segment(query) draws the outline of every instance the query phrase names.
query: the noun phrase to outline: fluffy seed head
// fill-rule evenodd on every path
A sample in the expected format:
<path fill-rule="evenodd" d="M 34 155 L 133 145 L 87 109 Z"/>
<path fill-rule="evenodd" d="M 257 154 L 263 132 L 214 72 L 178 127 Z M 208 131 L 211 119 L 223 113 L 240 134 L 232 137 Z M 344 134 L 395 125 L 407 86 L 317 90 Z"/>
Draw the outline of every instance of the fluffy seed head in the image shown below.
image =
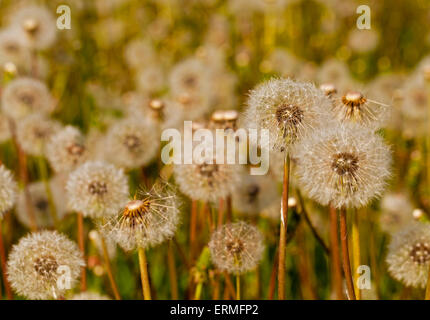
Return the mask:
<path fill-rule="evenodd" d="M 361 92 L 355 91 L 349 91 L 335 101 L 333 105 L 336 116 L 342 122 L 355 122 L 374 130 L 378 129 L 385 124 L 390 114 L 390 107 L 384 104 L 368 100 Z"/>
<path fill-rule="evenodd" d="M 219 164 L 214 161 L 204 161 L 200 162 L 195 162 L 192 164 L 180 164 L 174 166 L 174 171 L 176 182 L 177 182 L 182 193 L 194 200 L 198 200 L 216 202 L 221 198 L 224 198 L 233 192 L 239 183 L 240 177 L 239 167 L 237 165 L 227 164 Z"/>
<path fill-rule="evenodd" d="M 395 232 L 413 221 L 413 214 L 412 216 L 413 209 L 412 205 L 407 195 L 404 193 L 397 192 L 399 193 L 389 193 L 384 196 L 381 201 L 381 206 L 382 212 L 380 218 L 380 225 L 382 230 L 386 232 L 391 233 Z"/>
<path fill-rule="evenodd" d="M 311 198 L 324 205 L 331 204 L 336 207 L 360 207 L 366 204 L 373 198 L 381 195 L 390 174 L 391 157 L 389 149 L 384 143 L 381 137 L 358 125 L 349 124 L 330 128 L 316 132 L 296 148 L 298 162 L 297 167 L 298 181 L 301 187 Z"/>
<path fill-rule="evenodd" d="M 315 129 L 326 124 L 330 121 L 331 109 L 331 105 L 330 101 L 323 93 L 310 83 L 299 82 L 288 79 L 273 79 L 263 83 L 251 92 L 248 101 L 248 108 L 246 114 L 248 126 L 253 127 L 268 129 L 270 134 L 270 142 L 273 149 L 282 150 L 289 148 L 295 143 L 307 135 Z"/>
<path fill-rule="evenodd" d="M 58 298 L 64 294 L 67 289 L 57 284 L 57 280 L 66 272 L 69 274 L 72 287 L 80 275 L 80 267 L 86 265 L 76 244 L 63 235 L 55 231 L 43 231 L 36 233 L 32 233 L 21 239 L 17 245 L 14 245 L 8 259 L 8 278 L 13 289 L 20 295 L 24 296 L 29 299 L 54 299 Z"/>
<path fill-rule="evenodd" d="M 238 211 L 245 214 L 250 214 L 257 215 L 270 206 L 275 201 L 279 200 L 279 198 L 276 181 L 272 175 L 264 175 L 260 176 L 256 175 L 251 175 L 247 172 L 243 172 L 241 175 L 241 181 L 233 195 L 233 207 Z"/>
<path fill-rule="evenodd" d="M 405 227 L 401 230 L 394 234 L 389 246 L 386 261 L 388 265 L 388 270 L 392 277 L 408 286 L 421 288 L 425 288 L 427 280 L 430 263 L 430 225 L 416 222 Z"/>
<path fill-rule="evenodd" d="M 121 210 L 119 214 L 109 219 L 106 225 L 102 226 L 102 231 L 126 250 L 132 250 L 140 247 L 145 248 L 156 245 L 170 238 L 175 234 L 179 221 L 179 204 L 175 190 L 165 183 L 158 182 L 148 191 L 140 190 L 134 199 L 130 200 Z"/>
<path fill-rule="evenodd" d="M 40 156 L 44 154 L 45 147 L 47 142 L 62 128 L 59 122 L 49 119 L 39 114 L 32 114 L 19 121 L 16 128 L 17 140 L 19 144 L 22 148 L 25 153 L 36 156 Z"/>
<path fill-rule="evenodd" d="M 41 182 L 36 182 L 28 185 L 28 191 L 30 195 L 31 202 L 37 225 L 42 228 L 46 228 L 54 226 L 52 218 L 51 206 L 50 206 L 45 183 Z M 60 220 L 67 214 L 66 201 L 64 194 L 64 186 L 60 183 L 59 179 L 53 178 L 49 183 L 58 219 Z M 25 226 L 30 229 L 32 225 L 29 217 L 26 197 L 23 189 L 19 194 L 17 204 L 16 214 L 19 221 Z"/>
<path fill-rule="evenodd" d="M 245 222 L 237 222 L 224 225 L 213 232 L 209 244 L 212 260 L 216 267 L 222 271 L 226 271 L 230 273 L 239 274 L 252 270 L 257 266 L 262 257 L 264 249 L 263 236 L 257 228 Z"/>
<path fill-rule="evenodd" d="M 85 144 L 84 137 L 77 127 L 67 126 L 61 130 L 51 137 L 46 146 L 46 156 L 54 170 L 57 172 L 74 170 L 73 169 L 78 165 L 82 163 L 87 159 L 88 153 Z"/>
<path fill-rule="evenodd" d="M 18 188 L 15 180 L 11 171 L 7 169 L 4 165 L 0 165 L 0 219 L 2 218 L 3 214 L 12 208 L 15 203 Z"/>
<path fill-rule="evenodd" d="M 34 112 L 37 112 L 43 114 L 49 114 L 53 109 L 54 105 L 53 100 L 45 84 L 37 80 L 30 78 L 22 77 L 13 80 L 6 86 L 2 95 L 2 109 L 4 114 L 16 120 L 18 120 Z"/>
<path fill-rule="evenodd" d="M 55 41 L 57 28 L 55 19 L 50 11 L 44 7 L 33 5 L 23 7 L 14 14 L 11 22 L 12 26 L 19 28 L 24 35 L 30 46 L 36 49 L 45 49 L 50 47 Z"/>
<path fill-rule="evenodd" d="M 27 43 L 21 33 L 15 28 L 10 28 L 0 32 L 0 63 L 2 66 L 8 63 L 12 63 L 18 66 L 23 66 L 27 64 L 29 60 L 30 53 L 27 47 Z"/>
<path fill-rule="evenodd" d="M 157 128 L 152 122 L 148 121 L 131 118 L 127 118 L 118 122 L 111 127 L 107 134 L 106 139 L 109 160 L 113 163 L 120 167 L 129 168 L 136 168 L 147 164 L 154 159 L 157 153 L 159 145 L 159 132 Z"/>
<path fill-rule="evenodd" d="M 127 178 L 122 169 L 118 169 L 113 165 L 102 162 L 86 162 L 70 174 L 66 187 L 68 198 L 68 204 L 71 210 L 82 212 L 85 216 L 89 216 L 93 218 L 98 218 L 115 215 L 127 201 L 128 197 L 128 183 Z"/>

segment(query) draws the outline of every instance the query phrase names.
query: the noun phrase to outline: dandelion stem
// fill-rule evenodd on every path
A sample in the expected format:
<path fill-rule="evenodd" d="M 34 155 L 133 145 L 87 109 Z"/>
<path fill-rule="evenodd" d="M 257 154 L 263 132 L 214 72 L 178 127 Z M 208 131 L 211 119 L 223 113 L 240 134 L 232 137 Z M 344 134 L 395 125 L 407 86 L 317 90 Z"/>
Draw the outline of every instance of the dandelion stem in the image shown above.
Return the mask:
<path fill-rule="evenodd" d="M 427 282 L 425 296 L 425 300 L 430 300 L 430 267 L 429 269 Z"/>
<path fill-rule="evenodd" d="M 49 208 L 49 212 L 51 216 L 54 226 L 58 231 L 59 228 L 59 222 L 56 208 L 53 197 L 51 188 L 49 184 L 48 177 L 48 172 L 46 164 L 43 158 L 42 157 L 38 157 L 38 166 L 41 177 L 44 184 L 48 201 Z"/>
<path fill-rule="evenodd" d="M 177 273 L 175 263 L 174 251 L 171 239 L 168 243 L 168 250 L 167 254 L 168 264 L 169 275 L 171 294 L 171 299 L 176 300 L 178 299 L 178 292 Z"/>
<path fill-rule="evenodd" d="M 283 187 L 282 193 L 281 212 L 280 234 L 279 243 L 279 249 L 278 272 L 278 300 L 285 300 L 285 266 L 286 244 L 287 234 L 288 212 L 289 171 L 290 171 L 290 158 L 287 151 L 284 156 L 284 164 Z"/>
<path fill-rule="evenodd" d="M 138 250 L 139 264 L 141 276 L 142 289 L 144 298 L 144 300 L 151 300 L 151 292 L 150 288 L 148 270 L 145 249 L 139 246 Z"/>
<path fill-rule="evenodd" d="M 197 286 L 196 287 L 195 293 L 194 300 L 200 300 L 203 284 L 202 282 L 198 282 Z"/>
<path fill-rule="evenodd" d="M 359 266 L 360 266 L 360 248 L 359 227 L 359 217 L 357 209 L 355 209 L 354 212 L 353 222 L 352 229 L 352 243 L 353 259 L 354 287 L 357 301 L 358 300 L 360 300 L 360 291 L 357 285 L 358 283 L 358 275 L 356 271 L 357 271 Z"/>
<path fill-rule="evenodd" d="M 335 207 L 329 206 L 330 222 L 330 235 L 331 249 L 330 254 L 331 260 L 332 286 L 336 293 L 336 297 L 339 301 L 343 299 L 342 279 L 342 274 L 340 260 L 339 248 L 338 227 L 338 218 Z"/>
<path fill-rule="evenodd" d="M 113 274 L 111 266 L 108 252 L 106 244 L 104 237 L 101 234 L 100 237 L 103 253 L 106 268 L 110 284 L 116 300 L 121 300 L 121 299 Z"/>
<path fill-rule="evenodd" d="M 227 222 L 231 222 L 232 220 L 232 196 L 230 195 L 228 195 L 226 199 L 226 218 Z"/>
<path fill-rule="evenodd" d="M 217 224 L 218 227 L 221 227 L 223 223 L 224 207 L 224 199 L 222 198 L 220 198 L 219 201 L 218 213 Z"/>
<path fill-rule="evenodd" d="M 31 228 L 31 231 L 37 231 L 38 227 L 37 226 L 36 218 L 29 190 L 28 189 L 28 181 L 27 162 L 27 158 L 25 154 L 17 141 L 16 134 L 16 128 L 14 120 L 10 120 L 9 123 L 10 131 L 11 129 L 12 140 L 17 153 L 18 158 L 19 170 L 19 175 L 21 183 L 23 184 L 26 209 L 28 215 Z"/>
<path fill-rule="evenodd" d="M 0 258 L 2 274 L 5 289 L 8 301 L 9 300 L 13 300 L 13 294 L 11 289 L 10 284 L 7 278 L 6 255 L 3 239 L 3 232 L 2 227 L 3 221 L 1 217 L 0 220 Z"/>
<path fill-rule="evenodd" d="M 189 237 L 190 245 L 190 251 L 189 253 L 190 257 L 190 261 L 193 261 L 195 252 L 196 250 L 196 237 L 197 217 L 197 202 L 196 200 L 192 200 L 191 207 L 190 228 L 190 239 Z"/>
<path fill-rule="evenodd" d="M 85 260 L 85 244 L 84 231 L 84 227 L 83 214 L 79 212 L 77 214 L 78 235 L 78 244 L 84 260 Z M 81 291 L 86 291 L 87 289 L 86 268 L 84 265 L 82 268 L 81 266 Z"/>
<path fill-rule="evenodd" d="M 226 287 L 230 295 L 233 299 L 236 299 L 236 294 L 234 286 L 232 282 L 228 273 L 226 272 L 224 272 L 224 275 Z"/>
<path fill-rule="evenodd" d="M 241 298 L 241 289 L 240 276 L 238 273 L 236 276 L 236 300 L 240 300 Z"/>
<path fill-rule="evenodd" d="M 349 256 L 348 243 L 347 227 L 346 212 L 346 208 L 340 208 L 340 232 L 341 242 L 342 256 L 343 268 L 345 276 L 348 293 L 348 300 L 356 300 L 355 296 L 353 282 L 351 272 L 350 260 Z"/>

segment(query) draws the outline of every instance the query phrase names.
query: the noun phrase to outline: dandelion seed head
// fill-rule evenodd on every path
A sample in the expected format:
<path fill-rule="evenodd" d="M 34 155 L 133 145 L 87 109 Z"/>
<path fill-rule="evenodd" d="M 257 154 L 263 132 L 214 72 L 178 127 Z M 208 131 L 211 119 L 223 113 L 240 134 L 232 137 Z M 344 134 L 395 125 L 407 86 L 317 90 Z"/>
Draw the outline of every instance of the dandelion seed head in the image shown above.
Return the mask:
<path fill-rule="evenodd" d="M 136 168 L 147 164 L 154 159 L 159 149 L 159 131 L 155 125 L 152 122 L 144 120 L 131 118 L 127 118 L 119 121 L 112 126 L 107 133 L 106 142 L 109 160 L 117 166 L 127 168 Z"/>
<path fill-rule="evenodd" d="M 255 127 L 269 130 L 271 144 L 273 149 L 278 150 L 290 149 L 291 146 L 317 128 L 326 124 L 330 121 L 331 109 L 331 102 L 324 94 L 313 85 L 309 83 L 300 82 L 288 79 L 273 79 L 263 83 L 251 92 L 248 101 L 248 108 L 246 114 L 247 121 L 250 128 Z"/>
<path fill-rule="evenodd" d="M 55 19 L 51 12 L 45 7 L 33 5 L 25 6 L 20 9 L 14 14 L 11 20 L 11 25 L 21 30 L 25 36 L 30 46 L 36 49 L 46 49 L 52 46 L 56 39 L 56 34 L 57 28 Z"/>
<path fill-rule="evenodd" d="M 413 222 L 394 234 L 389 245 L 386 260 L 388 266 L 388 270 L 391 276 L 397 280 L 408 286 L 419 288 L 425 288 L 427 280 L 430 263 L 430 225 L 418 222 Z"/>
<path fill-rule="evenodd" d="M 16 130 L 17 140 L 23 151 L 30 155 L 39 156 L 44 155 L 45 148 L 47 143 L 61 128 L 61 124 L 58 122 L 45 117 L 39 114 L 32 114 L 19 121 L 17 124 Z"/>
<path fill-rule="evenodd" d="M 215 230 L 211 236 L 209 247 L 211 253 L 211 257 L 213 262 L 219 270 L 235 274 L 241 274 L 256 268 L 262 257 L 264 249 L 263 237 L 261 233 L 256 227 L 244 222 L 237 222 L 224 225 Z"/>
<path fill-rule="evenodd" d="M 412 216 L 413 209 L 412 205 L 407 195 L 403 192 L 397 192 L 395 193 L 389 193 L 384 196 L 381 201 L 381 206 L 380 225 L 382 230 L 389 233 L 392 233 L 397 231 L 401 228 L 412 222 L 413 222 L 413 214 Z"/>
<path fill-rule="evenodd" d="M 25 77 L 21 77 L 11 81 L 5 88 L 2 97 L 2 109 L 4 114 L 16 120 L 19 120 L 27 116 L 32 113 L 49 114 L 53 109 L 54 105 L 53 100 L 45 84 L 35 79 Z"/>
<path fill-rule="evenodd" d="M 9 28 L 0 32 L 0 64 L 4 65 L 12 63 L 14 65 L 23 67 L 27 66 L 29 60 L 30 54 L 25 38 L 22 35 L 17 28 Z"/>
<path fill-rule="evenodd" d="M 85 139 L 81 132 L 76 128 L 72 126 L 67 126 L 61 130 L 51 137 L 51 138 L 47 143 L 45 151 L 46 156 L 54 170 L 57 172 L 62 172 L 71 171 L 86 160 L 88 156 L 88 152 L 85 145 Z"/>
<path fill-rule="evenodd" d="M 16 182 L 11 171 L 1 164 L 0 167 L 0 220 L 5 212 L 11 209 L 14 205 L 17 197 L 18 187 Z"/>
<path fill-rule="evenodd" d="M 361 92 L 355 91 L 350 91 L 345 93 L 341 98 L 336 99 L 333 105 L 335 113 L 339 121 L 344 122 L 355 122 L 374 130 L 381 128 L 387 121 L 390 115 L 391 106 L 390 106 L 367 99 Z"/>
<path fill-rule="evenodd" d="M 83 292 L 75 294 L 68 299 L 70 300 L 112 300 L 111 298 L 107 296 L 96 292 L 86 291 L 87 292 Z"/>
<path fill-rule="evenodd" d="M 80 268 L 85 265 L 82 255 L 76 244 L 63 235 L 55 231 L 40 231 L 42 232 L 32 233 L 20 239 L 19 243 L 13 247 L 8 259 L 8 278 L 13 289 L 20 295 L 24 296 L 29 299 L 56 299 L 63 295 L 67 289 L 57 285 L 57 281 L 61 275 L 59 267 L 68 268 L 71 285 L 74 285 L 80 274 Z"/>
<path fill-rule="evenodd" d="M 260 175 L 251 175 L 247 172 L 241 172 L 241 181 L 233 195 L 233 208 L 241 213 L 246 214 L 257 215 L 267 208 L 275 201 L 279 199 L 276 180 L 271 174 L 259 176 Z"/>
<path fill-rule="evenodd" d="M 334 84 L 330 83 L 325 83 L 321 84 L 319 88 L 321 89 L 326 96 L 331 97 L 337 93 L 337 90 Z"/>
<path fill-rule="evenodd" d="M 84 216 L 89 216 L 93 218 L 99 218 L 111 216 L 117 213 L 123 205 L 127 202 L 128 196 L 128 180 L 122 169 L 118 169 L 114 165 L 103 162 L 95 161 L 89 161 L 80 166 L 70 174 L 66 186 L 68 198 L 68 204 L 70 209 L 78 212 L 82 212 Z"/>
<path fill-rule="evenodd" d="M 46 228 L 54 226 L 54 223 L 52 217 L 52 210 L 47 192 L 45 182 L 35 182 L 28 185 L 28 191 L 30 195 L 31 203 L 37 226 L 41 228 Z M 60 220 L 67 214 L 66 200 L 64 194 L 64 188 L 57 176 L 55 177 L 48 182 L 52 195 L 52 197 L 58 219 Z M 29 216 L 26 196 L 23 189 L 19 194 L 17 204 L 16 214 L 18 221 L 31 230 L 32 222 Z"/>
<path fill-rule="evenodd" d="M 298 182 L 301 187 L 310 197 L 323 205 L 331 204 L 335 207 L 362 207 L 372 199 L 381 195 L 386 184 L 386 180 L 390 177 L 391 155 L 389 149 L 384 143 L 381 137 L 357 124 L 333 126 L 315 133 L 296 148 Z"/>
<path fill-rule="evenodd" d="M 124 56 L 127 63 L 131 68 L 136 68 L 141 69 L 152 64 L 157 61 L 156 54 L 154 48 L 149 41 L 140 39 L 135 39 L 128 43 L 124 51 Z"/>
<path fill-rule="evenodd" d="M 124 250 L 132 250 L 140 247 L 145 248 L 157 245 L 173 237 L 180 221 L 179 208 L 180 203 L 175 190 L 171 186 L 164 182 L 157 182 L 149 191 L 141 190 L 137 193 L 136 197 L 125 204 L 118 215 L 111 218 L 106 224 L 101 227 L 102 232 L 109 238 L 120 245 Z"/>

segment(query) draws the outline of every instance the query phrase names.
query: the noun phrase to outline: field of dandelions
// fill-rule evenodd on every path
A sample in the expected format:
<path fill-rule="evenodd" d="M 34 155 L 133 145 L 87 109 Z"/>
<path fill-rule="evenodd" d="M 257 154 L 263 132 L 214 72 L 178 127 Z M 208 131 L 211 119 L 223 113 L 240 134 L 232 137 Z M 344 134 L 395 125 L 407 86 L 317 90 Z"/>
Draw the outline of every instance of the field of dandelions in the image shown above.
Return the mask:
<path fill-rule="evenodd" d="M 430 28 L 430 4 L 423 0 L 368 1 L 372 29 L 357 28 L 359 2 L 349 0 L 139 0 L 0 0 L 0 299 L 197 299 L 430 299 Z M 269 146 L 250 139 L 246 144 L 270 152 L 270 171 L 264 175 L 250 175 L 251 165 L 212 163 L 206 158 L 192 164 L 164 164 L 160 159 L 162 130 L 172 128 L 183 129 L 185 119 L 193 121 L 193 129 L 229 129 L 229 136 L 241 128 L 270 130 Z M 57 27 L 60 15 L 70 13 L 71 29 Z M 57 12 L 59 4 L 66 5 L 69 10 Z"/>

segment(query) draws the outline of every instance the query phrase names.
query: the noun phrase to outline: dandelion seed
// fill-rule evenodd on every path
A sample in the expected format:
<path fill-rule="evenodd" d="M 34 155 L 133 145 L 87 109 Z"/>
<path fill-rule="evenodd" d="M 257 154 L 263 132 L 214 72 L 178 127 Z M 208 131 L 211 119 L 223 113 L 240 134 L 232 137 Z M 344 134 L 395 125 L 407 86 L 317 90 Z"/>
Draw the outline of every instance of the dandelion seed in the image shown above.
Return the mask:
<path fill-rule="evenodd" d="M 46 156 L 54 170 L 57 172 L 73 170 L 77 166 L 84 162 L 88 156 L 88 152 L 85 145 L 84 137 L 77 127 L 67 126 L 51 137 L 46 146 Z"/>
<path fill-rule="evenodd" d="M 99 161 L 94 162 L 90 161 L 83 164 L 70 174 L 66 186 L 69 208 L 78 212 L 82 212 L 84 216 L 89 216 L 93 218 L 99 218 L 111 216 L 117 213 L 123 205 L 127 202 L 128 196 L 128 183 L 127 178 L 122 169 L 118 169 L 113 165 Z"/>
<path fill-rule="evenodd" d="M 408 286 L 420 288 L 425 288 L 427 282 L 428 272 L 430 264 L 430 225 L 416 222 L 405 227 L 393 235 L 392 239 L 389 245 L 386 261 L 388 265 L 388 270 L 392 277 Z"/>
<path fill-rule="evenodd" d="M 298 180 L 301 187 L 311 198 L 324 205 L 331 203 L 334 207 L 360 207 L 366 204 L 372 199 L 381 195 L 390 174 L 391 157 L 389 149 L 384 143 L 381 137 L 358 125 L 349 124 L 338 127 L 334 126 L 314 133 L 311 137 L 307 139 L 296 149 L 298 162 L 297 168 Z"/>
<path fill-rule="evenodd" d="M 22 35 L 16 28 L 9 28 L 0 32 L 0 65 L 4 65 L 10 63 L 17 66 L 24 67 L 28 65 L 30 54 L 25 38 Z"/>
<path fill-rule="evenodd" d="M 307 135 L 318 127 L 326 125 L 330 120 L 331 112 L 330 101 L 325 97 L 323 93 L 311 84 L 307 83 L 299 82 L 288 79 L 272 79 L 258 86 L 251 93 L 248 100 L 248 108 L 246 114 L 249 127 L 255 127 L 269 130 L 270 136 L 270 142 L 273 149 L 278 150 L 290 149 L 292 145 Z"/>
<path fill-rule="evenodd" d="M 240 274 L 255 269 L 262 257 L 264 249 L 263 236 L 257 228 L 245 222 L 235 222 L 237 223 L 226 224 L 215 230 L 211 237 L 209 244 L 209 248 L 211 253 L 211 257 L 213 262 L 219 270 L 235 274 Z"/>
<path fill-rule="evenodd" d="M 38 113 L 46 115 L 52 112 L 54 107 L 54 102 L 45 84 L 35 79 L 23 77 L 12 80 L 7 86 L 6 86 L 2 95 L 2 109 L 5 115 L 17 120 L 21 119 L 33 113 Z"/>
<path fill-rule="evenodd" d="M 8 278 L 14 290 L 20 295 L 24 296 L 29 299 L 56 299 L 62 296 L 67 290 L 72 288 L 79 276 L 81 267 L 85 265 L 84 261 L 80 252 L 76 244 L 63 235 L 55 231 L 43 231 L 36 233 L 32 233 L 20 239 L 19 243 L 13 247 L 8 260 Z M 62 277 L 67 277 L 64 282 L 64 286 L 58 284 Z M 67 269 L 67 274 L 62 274 L 60 268 Z M 70 282 L 70 287 L 67 287 L 67 282 Z"/>
<path fill-rule="evenodd" d="M 126 250 L 131 250 L 139 248 L 147 248 L 161 243 L 174 236 L 179 222 L 179 206 L 178 199 L 173 188 L 165 183 L 158 182 L 148 191 L 140 190 L 134 199 L 129 201 L 121 210 L 119 214 L 111 218 L 102 228 L 102 232 L 117 243 Z"/>

